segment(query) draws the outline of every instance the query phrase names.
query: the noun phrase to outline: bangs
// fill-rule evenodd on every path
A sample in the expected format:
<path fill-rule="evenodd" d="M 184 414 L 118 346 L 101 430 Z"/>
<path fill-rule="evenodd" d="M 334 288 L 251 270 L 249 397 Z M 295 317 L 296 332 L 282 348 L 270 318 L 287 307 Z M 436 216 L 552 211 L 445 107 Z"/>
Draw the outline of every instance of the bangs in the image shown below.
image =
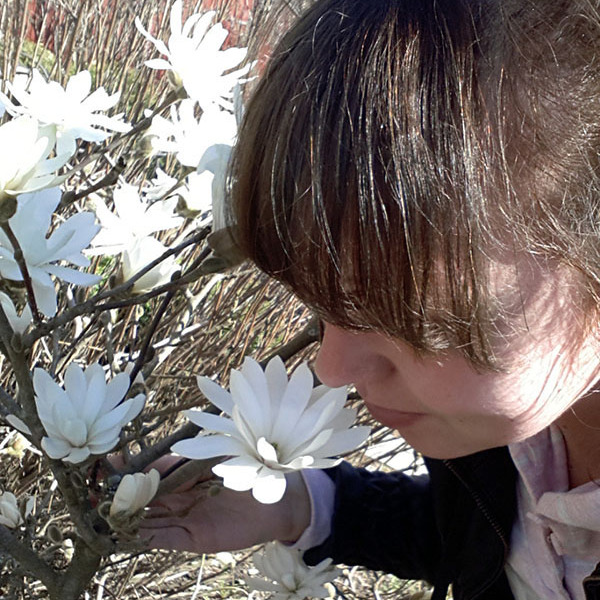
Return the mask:
<path fill-rule="evenodd" d="M 283 41 L 249 103 L 232 165 L 232 219 L 240 249 L 265 272 L 285 283 L 324 319 L 341 327 L 374 329 L 402 339 L 421 352 L 458 348 L 479 364 L 492 363 L 485 324 L 491 320 L 490 301 L 485 294 L 489 261 L 483 249 L 489 245 L 489 219 L 491 191 L 500 187 L 493 174 L 493 144 L 489 137 L 489 118 L 480 99 L 474 65 L 479 48 L 474 22 L 465 1 L 442 2 L 370 0 L 336 2 L 336 11 L 324 0 L 320 1 Z"/>

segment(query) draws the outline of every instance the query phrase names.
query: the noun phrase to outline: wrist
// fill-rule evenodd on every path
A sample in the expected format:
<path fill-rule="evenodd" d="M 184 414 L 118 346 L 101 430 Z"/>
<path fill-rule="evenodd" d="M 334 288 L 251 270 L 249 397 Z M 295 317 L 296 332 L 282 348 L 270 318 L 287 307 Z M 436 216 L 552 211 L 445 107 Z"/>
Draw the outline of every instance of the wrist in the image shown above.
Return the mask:
<path fill-rule="evenodd" d="M 300 472 L 295 471 L 286 475 L 286 491 L 282 500 L 278 503 L 279 515 L 279 520 L 281 524 L 281 534 L 276 538 L 280 541 L 289 543 L 293 543 L 298 540 L 309 525 L 311 521 L 311 506 L 309 494 L 303 478 Z"/>

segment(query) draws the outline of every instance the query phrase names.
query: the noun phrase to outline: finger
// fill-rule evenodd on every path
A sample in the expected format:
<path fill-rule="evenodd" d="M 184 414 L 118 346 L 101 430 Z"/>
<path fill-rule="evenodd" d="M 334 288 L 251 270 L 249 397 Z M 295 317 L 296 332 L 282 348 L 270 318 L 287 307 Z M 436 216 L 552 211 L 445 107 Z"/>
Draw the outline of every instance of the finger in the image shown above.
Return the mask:
<path fill-rule="evenodd" d="M 170 512 L 177 513 L 190 510 L 195 505 L 202 501 L 206 494 L 206 489 L 198 488 L 182 493 L 174 493 L 161 496 L 152 501 L 148 506 L 148 512 L 149 516 L 162 513 L 166 510 Z"/>
<path fill-rule="evenodd" d="M 152 528 L 140 527 L 139 533 L 142 540 L 151 548 L 183 551 L 196 552 L 203 552 L 207 550 L 200 547 L 198 542 L 188 529 L 180 525 L 171 525 L 166 527 L 156 528 Z"/>

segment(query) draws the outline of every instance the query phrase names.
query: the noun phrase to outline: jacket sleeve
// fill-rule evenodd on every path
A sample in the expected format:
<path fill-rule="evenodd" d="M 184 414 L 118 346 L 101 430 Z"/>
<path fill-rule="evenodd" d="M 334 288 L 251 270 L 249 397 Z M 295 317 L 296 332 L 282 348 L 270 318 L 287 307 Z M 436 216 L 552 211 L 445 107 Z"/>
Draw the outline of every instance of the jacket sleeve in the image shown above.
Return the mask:
<path fill-rule="evenodd" d="M 386 571 L 402 578 L 432 581 L 439 563 L 440 549 L 439 535 L 436 527 L 429 476 L 408 476 L 401 472 L 381 473 L 353 467 L 346 462 L 326 471 L 337 487 L 331 533 L 322 544 L 306 551 L 303 557 L 307 564 L 315 564 L 327 557 L 332 557 L 334 562 L 352 565 L 361 565 L 371 569 Z"/>

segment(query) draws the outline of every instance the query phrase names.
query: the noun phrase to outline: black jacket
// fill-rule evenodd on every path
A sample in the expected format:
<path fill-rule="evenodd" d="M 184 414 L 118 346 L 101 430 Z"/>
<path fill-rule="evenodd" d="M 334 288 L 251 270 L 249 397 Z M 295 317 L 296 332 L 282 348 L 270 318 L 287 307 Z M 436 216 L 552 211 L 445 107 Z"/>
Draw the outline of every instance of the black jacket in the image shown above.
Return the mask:
<path fill-rule="evenodd" d="M 434 600 L 444 600 L 449 584 L 453 586 L 454 600 L 509 600 L 513 598 L 504 570 L 504 565 L 509 549 L 510 534 L 516 514 L 516 470 L 506 447 L 488 450 L 462 458 L 445 461 L 426 459 L 429 476 L 410 477 L 399 472 L 385 474 L 353 468 L 347 462 L 326 472 L 336 484 L 336 495 L 331 534 L 323 544 L 307 551 L 303 557 L 308 564 L 314 564 L 326 557 L 332 557 L 335 562 L 363 566 L 392 573 L 402 578 L 426 580 L 434 585 Z M 584 582 L 587 599 L 600 600 L 600 565 Z"/>

